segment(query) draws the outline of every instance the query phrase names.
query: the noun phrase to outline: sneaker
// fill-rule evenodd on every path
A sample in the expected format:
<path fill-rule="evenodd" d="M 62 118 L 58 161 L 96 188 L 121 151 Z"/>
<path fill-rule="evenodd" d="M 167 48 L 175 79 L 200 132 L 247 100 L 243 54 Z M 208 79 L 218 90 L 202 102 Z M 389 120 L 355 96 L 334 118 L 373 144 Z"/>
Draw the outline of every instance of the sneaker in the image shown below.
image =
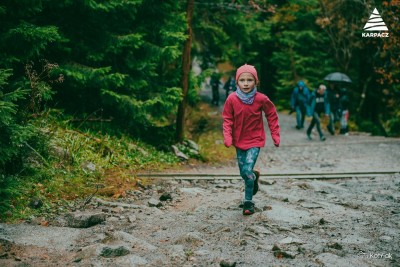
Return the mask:
<path fill-rule="evenodd" d="M 323 141 L 327 140 L 326 139 L 325 136 L 320 136 L 320 140 Z"/>
<path fill-rule="evenodd" d="M 255 173 L 255 178 L 253 190 L 253 195 L 254 195 L 258 192 L 259 188 L 259 184 L 258 183 L 260 175 L 260 171 L 258 170 L 253 170 L 254 175 Z"/>
<path fill-rule="evenodd" d="M 311 134 L 307 133 L 307 136 L 308 140 L 312 140 Z"/>
<path fill-rule="evenodd" d="M 249 215 L 254 214 L 255 210 L 254 212 L 254 203 L 250 201 L 246 201 L 244 204 L 243 211 L 243 215 Z"/>

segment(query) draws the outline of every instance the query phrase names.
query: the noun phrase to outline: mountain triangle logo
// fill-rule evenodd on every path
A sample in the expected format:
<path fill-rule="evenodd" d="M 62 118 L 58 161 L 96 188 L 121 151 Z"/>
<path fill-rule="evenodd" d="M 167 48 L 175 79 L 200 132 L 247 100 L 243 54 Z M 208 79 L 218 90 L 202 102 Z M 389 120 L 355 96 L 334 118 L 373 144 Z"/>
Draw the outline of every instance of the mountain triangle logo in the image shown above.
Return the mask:
<path fill-rule="evenodd" d="M 388 28 L 387 28 L 385 23 L 379 13 L 377 9 L 375 8 L 369 18 L 363 29 L 363 30 L 370 31 L 388 31 Z"/>
<path fill-rule="evenodd" d="M 388 29 L 385 23 L 376 8 L 374 8 L 374 9 L 365 25 L 363 29 L 365 31 L 379 31 L 379 33 L 375 32 L 374 33 L 370 32 L 366 32 L 362 33 L 362 37 L 389 37 L 389 33 L 387 32 L 381 32 L 384 31 L 388 31 Z"/>

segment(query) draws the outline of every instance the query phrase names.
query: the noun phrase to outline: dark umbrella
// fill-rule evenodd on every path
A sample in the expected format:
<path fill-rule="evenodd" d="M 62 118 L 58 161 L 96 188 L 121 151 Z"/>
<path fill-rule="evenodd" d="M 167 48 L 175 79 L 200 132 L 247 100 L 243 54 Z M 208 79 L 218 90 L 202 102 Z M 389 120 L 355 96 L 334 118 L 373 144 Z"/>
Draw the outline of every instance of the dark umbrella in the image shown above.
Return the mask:
<path fill-rule="evenodd" d="M 352 82 L 350 78 L 345 74 L 339 72 L 335 72 L 327 75 L 324 79 L 324 80 L 338 82 L 346 82 L 350 83 Z"/>

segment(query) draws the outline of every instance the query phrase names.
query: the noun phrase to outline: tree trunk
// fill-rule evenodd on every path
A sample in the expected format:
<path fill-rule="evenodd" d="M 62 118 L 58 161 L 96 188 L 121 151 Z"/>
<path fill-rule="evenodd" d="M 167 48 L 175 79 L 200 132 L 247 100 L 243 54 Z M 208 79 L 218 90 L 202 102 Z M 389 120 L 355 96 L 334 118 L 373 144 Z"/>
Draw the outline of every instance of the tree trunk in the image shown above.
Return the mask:
<path fill-rule="evenodd" d="M 186 41 L 183 49 L 182 64 L 182 94 L 183 98 L 178 108 L 178 111 L 176 125 L 176 138 L 178 142 L 183 141 L 184 137 L 185 114 L 187 103 L 187 98 L 189 86 L 189 76 L 191 65 L 191 58 L 192 32 L 191 23 L 193 15 L 194 5 L 194 0 L 187 0 L 187 33 L 188 37 Z"/>

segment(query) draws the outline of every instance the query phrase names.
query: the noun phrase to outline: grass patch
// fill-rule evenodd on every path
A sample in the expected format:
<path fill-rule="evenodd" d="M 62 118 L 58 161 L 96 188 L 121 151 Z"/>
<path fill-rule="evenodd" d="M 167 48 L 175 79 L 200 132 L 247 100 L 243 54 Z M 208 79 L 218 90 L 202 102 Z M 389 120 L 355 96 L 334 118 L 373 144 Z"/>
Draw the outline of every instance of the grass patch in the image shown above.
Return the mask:
<path fill-rule="evenodd" d="M 0 202 L 1 210 L 0 219 L 11 222 L 21 219 L 26 219 L 32 216 L 48 216 L 63 212 L 76 205 L 71 205 L 71 202 L 80 203 L 92 195 L 117 198 L 125 196 L 127 191 L 136 188 L 139 181 L 135 174 L 140 171 L 160 171 L 167 168 L 179 167 L 181 163 L 173 153 L 160 151 L 149 145 L 124 135 L 117 137 L 97 132 L 83 131 L 71 128 L 68 124 L 62 121 L 48 120 L 46 124 L 42 121 L 35 122 L 47 141 L 46 148 L 42 147 L 39 151 L 48 151 L 48 155 L 41 155 L 37 153 L 29 153 L 20 173 L 2 178 L 3 184 L 6 189 L 2 189 L 4 198 Z M 36 207 L 32 207 L 31 203 L 33 199 L 38 200 L 41 204 Z"/>

